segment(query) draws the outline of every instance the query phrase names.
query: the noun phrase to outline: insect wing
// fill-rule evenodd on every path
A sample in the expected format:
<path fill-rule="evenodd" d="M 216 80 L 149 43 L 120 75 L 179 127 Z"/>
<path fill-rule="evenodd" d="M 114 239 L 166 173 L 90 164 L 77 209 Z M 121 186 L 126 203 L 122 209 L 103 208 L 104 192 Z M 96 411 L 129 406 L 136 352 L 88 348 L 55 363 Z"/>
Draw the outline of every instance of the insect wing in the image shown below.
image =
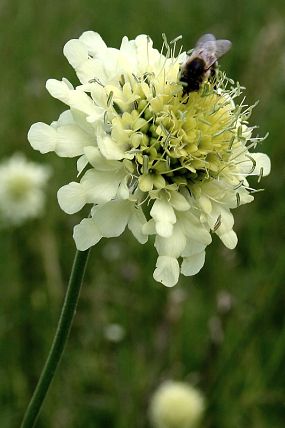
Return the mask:
<path fill-rule="evenodd" d="M 209 68 L 222 56 L 231 48 L 232 44 L 229 40 L 223 40 L 225 39 L 218 40 L 211 34 L 206 34 L 198 40 L 195 51 L 199 56 L 203 57 L 207 65 L 207 68 Z"/>
<path fill-rule="evenodd" d="M 224 55 L 227 51 L 231 48 L 232 44 L 229 40 L 217 40 L 216 43 L 216 57 L 217 59 Z"/>
<path fill-rule="evenodd" d="M 198 40 L 196 44 L 196 46 L 191 56 L 193 56 L 191 57 L 197 56 L 201 58 L 205 61 L 207 70 L 209 68 L 210 68 L 213 63 L 217 60 L 216 51 L 216 39 L 214 35 L 209 33 L 201 36 Z"/>
<path fill-rule="evenodd" d="M 198 40 L 194 49 L 190 54 L 187 62 L 191 62 L 191 60 L 197 57 L 201 58 L 205 61 L 206 65 L 206 69 L 208 69 L 222 56 L 231 48 L 232 44 L 229 40 L 216 40 L 215 35 L 208 33 L 201 36 Z"/>
<path fill-rule="evenodd" d="M 206 46 L 204 45 L 208 45 L 209 42 L 212 43 L 216 41 L 216 39 L 214 35 L 209 33 L 210 34 L 205 34 L 201 36 L 198 40 L 196 44 L 196 48 L 200 48 Z"/>

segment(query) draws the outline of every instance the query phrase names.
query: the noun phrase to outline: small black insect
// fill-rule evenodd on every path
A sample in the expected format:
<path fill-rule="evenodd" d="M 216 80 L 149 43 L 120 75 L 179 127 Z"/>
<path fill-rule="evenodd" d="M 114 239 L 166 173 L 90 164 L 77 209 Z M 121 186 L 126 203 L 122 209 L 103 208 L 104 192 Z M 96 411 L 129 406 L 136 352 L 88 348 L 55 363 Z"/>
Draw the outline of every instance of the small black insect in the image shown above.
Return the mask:
<path fill-rule="evenodd" d="M 181 67 L 181 71 L 180 80 L 183 84 L 184 88 L 184 94 L 194 91 L 198 91 L 202 83 L 210 77 L 210 76 L 215 74 L 215 70 L 218 58 L 225 54 L 231 47 L 232 43 L 228 40 L 217 40 L 213 34 L 204 34 L 198 41 L 193 51 L 187 58 L 185 62 Z"/>

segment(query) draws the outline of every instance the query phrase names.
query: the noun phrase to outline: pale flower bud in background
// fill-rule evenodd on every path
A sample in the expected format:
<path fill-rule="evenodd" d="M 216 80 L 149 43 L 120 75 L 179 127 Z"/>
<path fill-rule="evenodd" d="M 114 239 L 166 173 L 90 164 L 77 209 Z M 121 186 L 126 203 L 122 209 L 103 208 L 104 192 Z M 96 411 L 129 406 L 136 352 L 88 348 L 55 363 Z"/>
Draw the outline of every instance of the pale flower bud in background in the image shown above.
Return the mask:
<path fill-rule="evenodd" d="M 113 323 L 105 326 L 104 331 L 104 335 L 107 340 L 111 342 L 117 343 L 123 340 L 125 336 L 125 331 L 124 327 L 119 324 Z"/>
<path fill-rule="evenodd" d="M 184 382 L 166 381 L 155 392 L 151 399 L 149 414 L 153 428 L 198 428 L 205 408 L 205 403 L 202 394 L 194 387 Z"/>

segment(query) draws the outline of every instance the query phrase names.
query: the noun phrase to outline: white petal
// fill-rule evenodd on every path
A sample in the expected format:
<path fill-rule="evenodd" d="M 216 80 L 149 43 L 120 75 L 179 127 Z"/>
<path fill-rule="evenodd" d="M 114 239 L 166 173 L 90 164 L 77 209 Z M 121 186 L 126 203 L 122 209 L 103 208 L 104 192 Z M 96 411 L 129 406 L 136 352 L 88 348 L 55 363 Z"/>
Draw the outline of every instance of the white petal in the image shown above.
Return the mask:
<path fill-rule="evenodd" d="M 173 257 L 163 256 L 159 256 L 157 260 L 156 267 L 156 268 L 153 274 L 154 279 L 168 287 L 172 287 L 173 286 L 178 282 L 180 270 L 179 265 L 177 259 Z"/>
<path fill-rule="evenodd" d="M 71 112 L 73 119 L 74 122 L 83 130 L 88 134 L 93 136 L 97 134 L 97 132 L 95 128 L 94 129 L 94 125 L 87 122 L 88 117 L 85 116 L 87 115 L 77 110 L 72 109 L 74 110 L 70 111 L 72 110 L 68 110 Z"/>
<path fill-rule="evenodd" d="M 54 151 L 56 146 L 57 136 L 56 130 L 52 127 L 42 122 L 39 122 L 32 125 L 28 133 L 28 139 L 32 147 L 36 150 L 40 151 L 42 154 Z"/>
<path fill-rule="evenodd" d="M 89 135 L 76 125 L 72 125 L 70 124 L 57 128 L 57 142 L 55 151 L 59 156 L 64 157 L 73 157 L 81 155 L 84 151 L 84 147 L 88 145 L 95 144 L 95 138 L 92 139 L 90 135 Z"/>
<path fill-rule="evenodd" d="M 161 237 L 168 238 L 173 234 L 173 224 L 169 223 L 161 222 L 155 222 L 155 227 L 157 234 L 161 236 Z"/>
<path fill-rule="evenodd" d="M 152 219 L 143 225 L 142 232 L 147 235 L 152 235 L 156 233 L 155 227 L 155 223 L 153 219 Z"/>
<path fill-rule="evenodd" d="M 184 196 L 180 193 L 176 191 L 172 191 L 174 192 L 171 192 L 171 197 L 170 202 L 171 204 L 176 210 L 181 211 L 187 211 L 190 207 L 190 205 Z"/>
<path fill-rule="evenodd" d="M 97 243 L 102 237 L 102 236 L 96 224 L 93 219 L 87 218 L 89 219 L 83 219 L 79 224 L 74 227 L 73 237 L 76 244 L 77 249 L 80 251 L 84 251 Z"/>
<path fill-rule="evenodd" d="M 189 240 L 182 253 L 182 257 L 188 257 L 201 253 L 205 250 L 205 244 L 202 243 L 197 241 Z"/>
<path fill-rule="evenodd" d="M 58 202 L 62 210 L 69 214 L 72 214 L 79 211 L 86 203 L 86 194 L 84 189 L 80 183 L 72 182 L 60 188 L 57 193 Z"/>
<path fill-rule="evenodd" d="M 79 40 L 87 47 L 89 52 L 94 56 L 95 56 L 102 51 L 104 52 L 104 51 L 107 47 L 105 43 L 99 34 L 93 31 L 86 31 L 80 36 Z"/>
<path fill-rule="evenodd" d="M 129 199 L 130 193 L 129 189 L 128 184 L 129 177 L 127 176 L 120 182 L 117 193 L 117 197 L 120 199 Z"/>
<path fill-rule="evenodd" d="M 112 173 L 108 171 L 97 171 L 92 169 L 87 171 L 83 177 L 82 176 L 81 182 L 85 190 L 86 198 L 87 202 L 91 203 L 95 203 L 99 204 L 108 202 L 116 196 L 120 182 L 124 178 L 120 172 Z"/>
<path fill-rule="evenodd" d="M 255 159 L 257 165 L 256 166 L 256 174 L 260 174 L 262 167 L 262 175 L 265 176 L 269 175 L 270 173 L 271 167 L 271 163 L 270 159 L 266 154 L 260 153 L 256 153 L 252 154 L 254 159 Z"/>
<path fill-rule="evenodd" d="M 70 89 L 66 83 L 65 82 L 54 79 L 48 79 L 46 83 L 46 87 L 49 93 L 55 98 L 67 103 L 69 96 Z"/>
<path fill-rule="evenodd" d="M 93 215 L 93 218 L 97 225 L 100 231 L 104 237 L 115 237 L 121 235 L 125 229 L 129 219 L 130 215 L 130 205 L 129 201 L 114 200 L 107 203 L 101 206 L 97 207 Z"/>
<path fill-rule="evenodd" d="M 204 264 L 205 260 L 205 251 L 200 252 L 189 257 L 184 258 L 181 267 L 181 273 L 186 276 L 191 276 L 196 274 L 200 271 Z"/>
<path fill-rule="evenodd" d="M 262 169 L 262 175 L 265 176 L 269 175 L 271 168 L 271 163 L 270 159 L 266 154 L 260 153 L 249 153 L 249 155 L 248 159 L 240 164 L 240 168 L 243 173 L 247 175 L 260 175 L 261 171 L 261 167 Z M 253 163 L 251 159 L 250 161 L 250 157 L 254 160 L 255 164 L 254 170 L 253 167 Z"/>
<path fill-rule="evenodd" d="M 212 210 L 212 206 L 211 202 L 209 198 L 203 195 L 201 195 L 198 200 L 198 202 L 202 209 L 206 214 L 210 214 Z"/>
<path fill-rule="evenodd" d="M 62 114 L 58 122 L 54 122 L 51 126 L 40 122 L 33 124 L 28 133 L 28 139 L 33 148 L 40 151 L 42 153 L 46 153 L 54 150 L 60 157 L 72 157 L 80 155 L 83 153 L 83 149 L 85 145 L 91 145 L 95 143 L 95 136 L 93 138 L 74 123 L 58 126 L 59 121 L 63 121 L 64 117 L 67 117 L 66 113 L 62 118 Z M 68 115 L 69 119 L 70 115 Z"/>
<path fill-rule="evenodd" d="M 88 51 L 86 47 L 86 46 L 77 39 L 72 39 L 67 42 L 64 47 L 63 52 L 66 57 L 73 68 L 77 69 L 81 64 L 88 60 Z"/>
<path fill-rule="evenodd" d="M 181 227 L 182 227 L 185 234 L 190 240 L 198 241 L 205 244 L 206 245 L 210 244 L 212 240 L 211 235 L 208 230 L 207 231 L 205 227 L 192 213 L 188 212 L 179 215 L 178 218 L 179 223 Z"/>
<path fill-rule="evenodd" d="M 70 109 L 63 111 L 60 115 L 57 121 L 56 123 L 55 121 L 55 128 L 57 128 L 64 125 L 68 125 L 72 124 L 73 125 L 78 122 L 76 121 L 75 121 Z"/>
<path fill-rule="evenodd" d="M 154 203 L 150 212 L 150 214 L 154 220 L 157 233 L 163 237 L 167 237 L 171 236 L 173 229 L 173 225 L 176 221 L 175 213 L 172 207 L 166 200 L 162 199 L 157 199 Z"/>
<path fill-rule="evenodd" d="M 184 249 L 186 244 L 186 239 L 180 228 L 176 225 L 175 224 L 172 235 L 168 238 L 164 238 L 158 235 L 156 237 L 155 242 L 155 246 L 159 255 L 162 256 L 169 256 L 177 258 L 180 257 L 180 256 Z"/>
<path fill-rule="evenodd" d="M 90 146 L 86 147 L 85 146 L 84 152 L 87 158 L 89 163 L 98 171 L 115 171 L 122 168 L 122 163 L 117 161 L 108 160 L 103 156 L 98 148 L 99 147 Z"/>
<path fill-rule="evenodd" d="M 234 219 L 233 214 L 229 211 L 231 210 L 227 209 L 217 206 L 215 211 L 213 211 L 213 215 L 211 218 L 211 227 L 213 228 L 219 216 L 220 216 L 220 225 L 216 231 L 216 232 L 219 236 L 230 231 L 233 227 L 234 223 Z"/>
<path fill-rule="evenodd" d="M 234 249 L 236 247 L 238 240 L 236 233 L 232 230 L 229 231 L 223 234 L 219 234 L 219 236 L 222 241 L 226 247 L 230 249 Z"/>
<path fill-rule="evenodd" d="M 252 202 L 254 200 L 254 196 L 253 196 L 244 188 L 242 187 L 238 189 L 238 191 L 240 198 L 240 205 L 241 205 Z"/>
<path fill-rule="evenodd" d="M 91 98 L 83 91 L 79 89 L 71 89 L 66 82 L 53 79 L 49 79 L 46 83 L 46 87 L 49 92 L 53 97 L 58 99 L 64 103 L 68 105 L 73 109 L 80 111 L 91 117 L 93 116 L 98 118 L 103 117 L 102 108 L 96 107 Z"/>
<path fill-rule="evenodd" d="M 79 176 L 87 165 L 88 163 L 88 161 L 85 155 L 82 155 L 77 161 L 77 168 L 78 174 Z"/>
<path fill-rule="evenodd" d="M 132 210 L 131 215 L 128 222 L 128 226 L 129 230 L 133 233 L 134 237 L 142 244 L 143 244 L 148 241 L 148 237 L 147 235 L 143 233 L 142 229 L 144 224 L 146 223 L 146 219 L 141 208 L 135 208 L 135 206 Z"/>
<path fill-rule="evenodd" d="M 100 150 L 102 154 L 106 159 L 115 160 L 120 160 L 124 158 L 124 152 L 118 143 L 114 141 L 111 137 L 107 136 L 103 136 L 105 137 L 99 137 L 98 140 L 98 145 Z"/>

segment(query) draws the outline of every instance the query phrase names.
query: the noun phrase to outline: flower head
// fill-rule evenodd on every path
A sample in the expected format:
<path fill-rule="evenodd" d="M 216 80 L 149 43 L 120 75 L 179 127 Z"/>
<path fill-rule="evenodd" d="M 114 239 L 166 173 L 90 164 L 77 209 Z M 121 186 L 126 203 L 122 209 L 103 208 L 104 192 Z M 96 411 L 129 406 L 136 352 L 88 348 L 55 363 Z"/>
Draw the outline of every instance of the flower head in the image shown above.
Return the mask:
<path fill-rule="evenodd" d="M 149 413 L 152 424 L 154 428 L 194 428 L 198 426 L 205 408 L 204 399 L 200 392 L 189 384 L 181 382 L 167 381 L 162 384 L 154 394 L 151 400 Z"/>
<path fill-rule="evenodd" d="M 38 217 L 41 213 L 44 206 L 44 194 L 43 189 L 50 175 L 49 168 L 26 160 L 23 155 L 16 153 L 9 159 L 0 163 L 0 180 L 1 184 L 0 189 L 0 222 L 4 224 L 11 224 L 15 225 L 20 224 L 30 218 Z"/>
<path fill-rule="evenodd" d="M 154 49 L 149 36 L 141 35 L 134 40 L 123 39 L 120 49 L 108 48 L 98 33 L 84 32 L 78 40 L 71 40 L 64 46 L 64 54 L 75 70 L 81 84 L 75 88 L 65 79 L 59 81 L 51 79 L 46 82 L 49 93 L 67 105 L 68 109 L 53 124 L 37 123 L 31 126 L 28 137 L 31 145 L 42 153 L 54 151 L 61 157 L 79 157 L 77 164 L 79 179 L 64 186 L 58 191 L 58 200 L 62 209 L 69 214 L 77 212 L 86 204 L 91 204 L 91 216 L 82 220 L 74 229 L 74 238 L 78 250 L 85 250 L 95 244 L 103 237 L 119 236 L 127 226 L 140 243 L 145 243 L 149 235 L 154 234 L 158 256 L 154 278 L 169 287 L 177 283 L 180 272 L 185 275 L 195 275 L 204 264 L 206 246 L 211 243 L 213 233 L 218 235 L 228 248 L 235 248 L 238 239 L 233 229 L 234 220 L 230 210 L 254 200 L 246 176 L 253 175 L 264 176 L 270 172 L 270 160 L 265 154 L 249 152 L 262 138 L 254 137 L 248 121 L 252 108 L 235 101 L 243 90 L 219 71 L 215 79 L 203 83 L 198 91 L 186 94 L 180 79 L 180 67 L 186 57 L 185 53 L 175 54 L 176 40 L 170 45 L 164 40 L 164 53 Z"/>

